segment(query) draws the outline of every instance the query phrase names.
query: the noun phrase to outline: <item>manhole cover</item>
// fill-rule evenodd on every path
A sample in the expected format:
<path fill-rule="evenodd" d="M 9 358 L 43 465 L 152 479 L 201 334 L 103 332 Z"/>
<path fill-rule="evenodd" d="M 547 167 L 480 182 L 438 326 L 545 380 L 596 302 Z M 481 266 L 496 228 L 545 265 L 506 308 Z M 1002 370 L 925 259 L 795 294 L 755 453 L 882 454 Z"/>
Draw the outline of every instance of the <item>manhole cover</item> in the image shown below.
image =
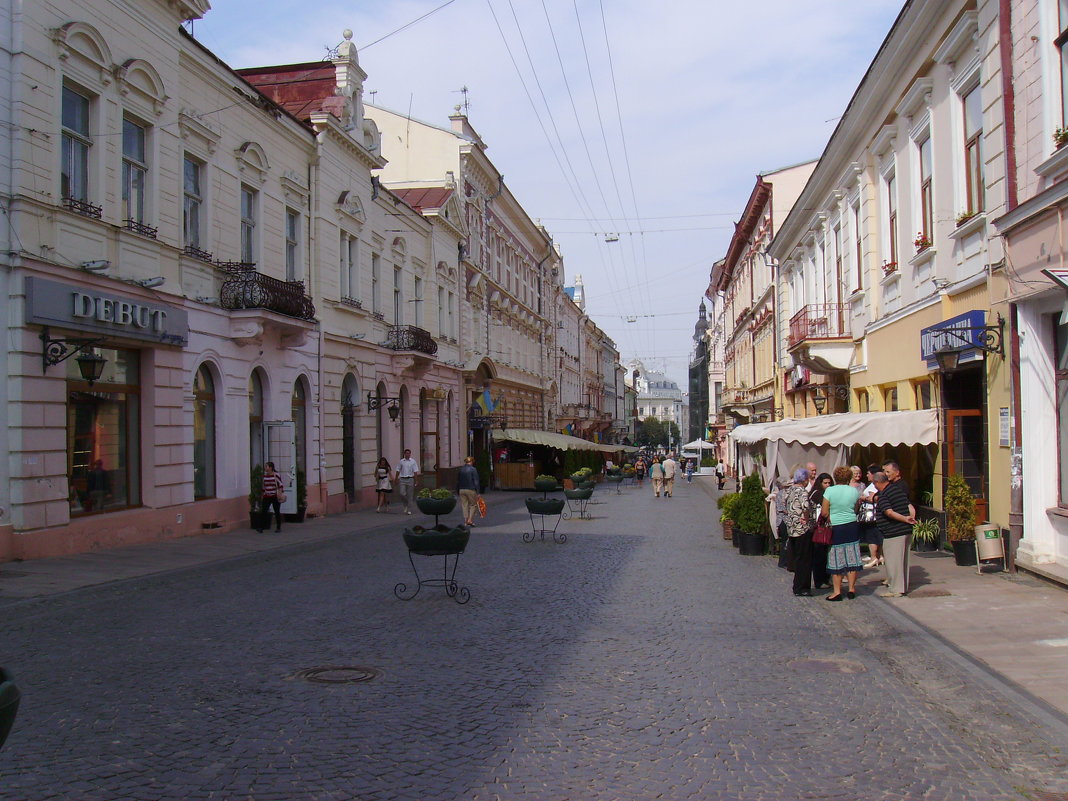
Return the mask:
<path fill-rule="evenodd" d="M 909 593 L 909 597 L 916 598 L 949 596 L 952 594 L 948 590 L 930 588 L 932 589 L 920 589 L 914 590 Z"/>
<path fill-rule="evenodd" d="M 793 660 L 791 666 L 803 672 L 822 673 L 841 673 L 852 674 L 866 672 L 866 668 L 858 662 L 843 659 L 819 658 Z"/>
<path fill-rule="evenodd" d="M 360 666 L 322 666 L 306 669 L 296 672 L 295 677 L 314 683 L 341 684 L 369 682 L 381 675 L 381 671 L 372 668 Z"/>

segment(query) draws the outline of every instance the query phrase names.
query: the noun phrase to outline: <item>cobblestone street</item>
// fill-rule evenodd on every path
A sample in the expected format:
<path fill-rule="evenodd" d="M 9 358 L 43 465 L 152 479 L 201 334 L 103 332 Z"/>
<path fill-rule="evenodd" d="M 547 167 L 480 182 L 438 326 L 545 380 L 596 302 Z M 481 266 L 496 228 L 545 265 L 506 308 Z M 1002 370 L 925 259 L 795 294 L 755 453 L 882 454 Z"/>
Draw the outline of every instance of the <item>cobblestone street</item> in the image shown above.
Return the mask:
<path fill-rule="evenodd" d="M 26 602 L 0 602 L 0 662 L 14 673 L 24 696 L 15 729 L 0 755 L 0 798 L 18 800 L 278 799 L 494 799 L 548 801 L 567 799 L 1010 799 L 1065 791 L 1064 732 L 1040 723 L 969 681 L 965 671 L 918 635 L 900 630 L 869 594 L 839 605 L 790 595 L 788 577 L 771 559 L 739 556 L 721 537 L 711 496 L 698 484 L 681 483 L 670 500 L 644 490 L 598 488 L 591 520 L 563 520 L 566 544 L 521 541 L 530 524 L 519 494 L 493 494 L 486 524 L 475 529 L 456 577 L 472 594 L 463 607 L 431 587 L 407 603 L 394 597 L 393 585 L 412 577 L 399 529 L 422 519 L 385 515 L 375 527 L 320 542 Z M 380 673 L 358 684 L 317 684 L 295 677 L 304 668 L 358 665 Z M 343 534 L 345 517 L 330 521 Z"/>

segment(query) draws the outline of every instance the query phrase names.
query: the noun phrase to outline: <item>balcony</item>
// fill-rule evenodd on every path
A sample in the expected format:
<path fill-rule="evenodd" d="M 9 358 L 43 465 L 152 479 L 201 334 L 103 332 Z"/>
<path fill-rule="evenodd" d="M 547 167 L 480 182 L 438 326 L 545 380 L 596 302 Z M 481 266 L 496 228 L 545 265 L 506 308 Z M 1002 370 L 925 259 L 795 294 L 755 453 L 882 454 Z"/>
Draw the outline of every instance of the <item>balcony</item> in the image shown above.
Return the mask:
<path fill-rule="evenodd" d="M 847 304 L 808 304 L 790 319 L 788 348 L 796 365 L 800 365 L 820 374 L 848 369 L 854 350 L 852 334 L 848 326 Z"/>
<path fill-rule="evenodd" d="M 309 322 L 315 318 L 315 309 L 311 298 L 305 294 L 303 281 L 284 281 L 256 272 L 254 264 L 226 262 L 217 265 L 228 274 L 220 290 L 220 304 L 224 309 L 235 310 L 262 309 Z"/>
<path fill-rule="evenodd" d="M 438 346 L 429 331 L 413 326 L 392 326 L 388 329 L 385 342 L 382 343 L 384 347 L 397 351 L 412 351 L 430 356 L 436 355 Z"/>

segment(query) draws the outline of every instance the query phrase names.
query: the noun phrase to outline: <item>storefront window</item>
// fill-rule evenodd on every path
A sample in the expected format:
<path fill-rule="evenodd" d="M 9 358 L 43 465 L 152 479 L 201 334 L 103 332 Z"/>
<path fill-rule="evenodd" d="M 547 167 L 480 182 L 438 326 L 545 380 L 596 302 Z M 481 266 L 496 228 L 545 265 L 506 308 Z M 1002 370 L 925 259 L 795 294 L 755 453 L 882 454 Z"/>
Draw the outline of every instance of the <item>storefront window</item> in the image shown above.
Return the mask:
<path fill-rule="evenodd" d="M 215 493 L 215 395 L 213 381 L 206 365 L 202 365 L 196 374 L 193 387 L 194 403 L 194 435 L 193 439 L 194 485 L 194 499 L 214 497 Z"/>
<path fill-rule="evenodd" d="M 292 419 L 294 423 L 295 433 L 296 457 L 297 469 L 306 473 L 306 461 L 305 457 L 306 441 L 306 394 L 303 379 L 298 379 L 295 383 L 292 404 Z"/>
<path fill-rule="evenodd" d="M 249 388 L 250 466 L 260 465 L 264 460 L 263 424 L 264 418 L 264 400 L 263 383 L 258 369 L 253 371 L 250 377 Z"/>
<path fill-rule="evenodd" d="M 91 386 L 81 379 L 75 359 L 66 361 L 68 402 L 67 413 L 67 451 L 71 516 L 77 516 L 140 505 L 139 448 L 139 355 L 137 351 L 102 349 L 96 351 L 107 361 L 101 378 Z"/>

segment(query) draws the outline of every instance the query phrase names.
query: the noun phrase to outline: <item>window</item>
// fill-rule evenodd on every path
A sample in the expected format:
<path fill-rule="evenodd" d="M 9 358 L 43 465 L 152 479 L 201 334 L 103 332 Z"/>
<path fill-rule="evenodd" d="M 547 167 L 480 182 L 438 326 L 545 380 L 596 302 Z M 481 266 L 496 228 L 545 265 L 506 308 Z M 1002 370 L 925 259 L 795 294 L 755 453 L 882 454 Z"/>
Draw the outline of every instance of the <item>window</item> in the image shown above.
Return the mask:
<path fill-rule="evenodd" d="M 372 284 L 372 312 L 376 314 L 381 314 L 380 295 L 380 256 L 377 254 L 372 254 L 372 272 L 371 276 Z"/>
<path fill-rule="evenodd" d="M 918 146 L 920 181 L 920 210 L 921 214 L 920 233 L 929 241 L 933 241 L 934 232 L 933 219 L 932 157 L 932 145 L 930 136 L 927 136 Z"/>
<path fill-rule="evenodd" d="M 98 353 L 107 361 L 101 378 L 91 386 L 82 380 L 75 359 L 67 360 L 67 438 L 70 512 L 73 517 L 140 505 L 139 466 L 140 441 L 139 436 L 140 385 L 138 351 L 99 348 Z"/>
<path fill-rule="evenodd" d="M 193 471 L 194 499 L 215 497 L 215 455 L 216 451 L 215 422 L 215 395 L 214 384 L 207 366 L 202 364 L 194 377 L 193 390 L 194 405 L 193 430 Z"/>
<path fill-rule="evenodd" d="M 445 288 L 439 287 L 437 293 L 437 310 L 438 330 L 439 336 L 444 337 L 448 335 L 446 314 L 445 297 Z"/>
<path fill-rule="evenodd" d="M 394 325 L 402 325 L 403 321 L 402 294 L 401 290 L 402 282 L 402 271 L 400 267 L 394 267 L 393 276 L 393 319 Z"/>
<path fill-rule="evenodd" d="M 123 118 L 122 142 L 122 194 L 124 219 L 138 223 L 145 223 L 145 203 L 147 176 L 146 145 L 146 128 L 127 117 Z"/>
<path fill-rule="evenodd" d="M 898 392 L 896 387 L 893 387 L 886 390 L 884 395 L 885 405 L 885 411 L 898 411 Z"/>
<path fill-rule="evenodd" d="M 1051 318 L 1055 329 L 1055 353 L 1058 431 L 1059 477 L 1059 500 L 1061 506 L 1068 506 L 1068 465 L 1065 461 L 1068 456 L 1068 325 L 1058 324 L 1058 316 L 1054 314 Z"/>
<path fill-rule="evenodd" d="M 898 222 L 896 192 L 896 175 L 892 173 L 886 177 L 885 181 L 887 196 L 888 224 L 888 234 L 889 238 L 888 247 L 889 258 L 887 259 L 888 263 L 896 264 L 898 260 L 897 255 Z"/>
<path fill-rule="evenodd" d="M 296 468 L 299 473 L 303 473 L 306 478 L 306 451 L 307 429 L 307 394 L 303 378 L 298 378 L 294 385 L 291 408 L 292 420 L 294 424 L 296 455 Z"/>
<path fill-rule="evenodd" d="M 860 412 L 870 412 L 870 404 L 868 392 L 865 390 L 861 390 L 857 392 L 857 407 Z"/>
<path fill-rule="evenodd" d="M 1053 42 L 1058 49 L 1060 60 L 1062 107 L 1062 126 L 1068 127 L 1068 0 L 1058 0 L 1058 25 L 1059 35 Z"/>
<path fill-rule="evenodd" d="M 203 164 L 189 157 L 185 156 L 183 167 L 183 190 L 184 194 L 183 217 L 183 230 L 184 244 L 190 247 L 201 248 L 201 220 L 203 200 L 202 189 Z"/>
<path fill-rule="evenodd" d="M 258 192 L 246 186 L 241 186 L 241 222 L 240 235 L 241 261 L 247 264 L 254 264 L 258 261 L 256 255 L 257 249 L 256 224 L 257 217 Z"/>
<path fill-rule="evenodd" d="M 62 139 L 61 190 L 63 198 L 87 202 L 89 186 L 88 175 L 88 157 L 91 144 L 90 135 L 90 98 L 68 87 L 64 86 L 62 92 Z"/>
<path fill-rule="evenodd" d="M 915 408 L 920 410 L 932 408 L 932 381 L 926 380 L 915 383 Z"/>
<path fill-rule="evenodd" d="M 251 373 L 249 383 L 249 399 L 250 465 L 259 465 L 264 461 L 266 454 L 264 447 L 263 429 L 264 415 L 264 395 L 263 382 L 259 368 Z"/>
<path fill-rule="evenodd" d="M 285 216 L 285 243 L 286 277 L 287 281 L 295 281 L 301 279 L 300 264 L 299 233 L 300 229 L 300 214 L 292 209 L 286 209 Z"/>
<path fill-rule="evenodd" d="M 340 278 L 341 300 L 353 302 L 359 299 L 358 252 L 358 238 L 342 232 L 340 243 Z"/>
<path fill-rule="evenodd" d="M 422 327 L 423 323 L 422 318 L 422 303 L 423 283 L 420 277 L 414 277 L 413 295 L 414 317 L 413 322 L 416 327 Z"/>
<path fill-rule="evenodd" d="M 455 339 L 457 335 L 455 324 L 455 297 L 451 290 L 448 294 L 448 307 L 447 311 L 448 315 L 448 329 L 449 337 Z"/>
<path fill-rule="evenodd" d="M 855 267 L 856 273 L 856 290 L 859 291 L 864 288 L 864 279 L 862 253 L 862 242 L 861 227 L 860 206 L 859 201 L 852 206 L 852 215 L 856 263 Z"/>
<path fill-rule="evenodd" d="M 833 228 L 833 238 L 835 266 L 835 277 L 836 283 L 835 300 L 837 301 L 843 285 L 843 274 L 842 270 L 843 266 L 842 255 L 842 237 L 840 223 Z"/>
<path fill-rule="evenodd" d="M 964 95 L 962 99 L 964 126 L 964 167 L 966 183 L 966 194 L 965 213 L 976 214 L 984 210 L 983 168 L 981 151 L 982 125 L 982 114 L 980 86 L 976 86 Z"/>

